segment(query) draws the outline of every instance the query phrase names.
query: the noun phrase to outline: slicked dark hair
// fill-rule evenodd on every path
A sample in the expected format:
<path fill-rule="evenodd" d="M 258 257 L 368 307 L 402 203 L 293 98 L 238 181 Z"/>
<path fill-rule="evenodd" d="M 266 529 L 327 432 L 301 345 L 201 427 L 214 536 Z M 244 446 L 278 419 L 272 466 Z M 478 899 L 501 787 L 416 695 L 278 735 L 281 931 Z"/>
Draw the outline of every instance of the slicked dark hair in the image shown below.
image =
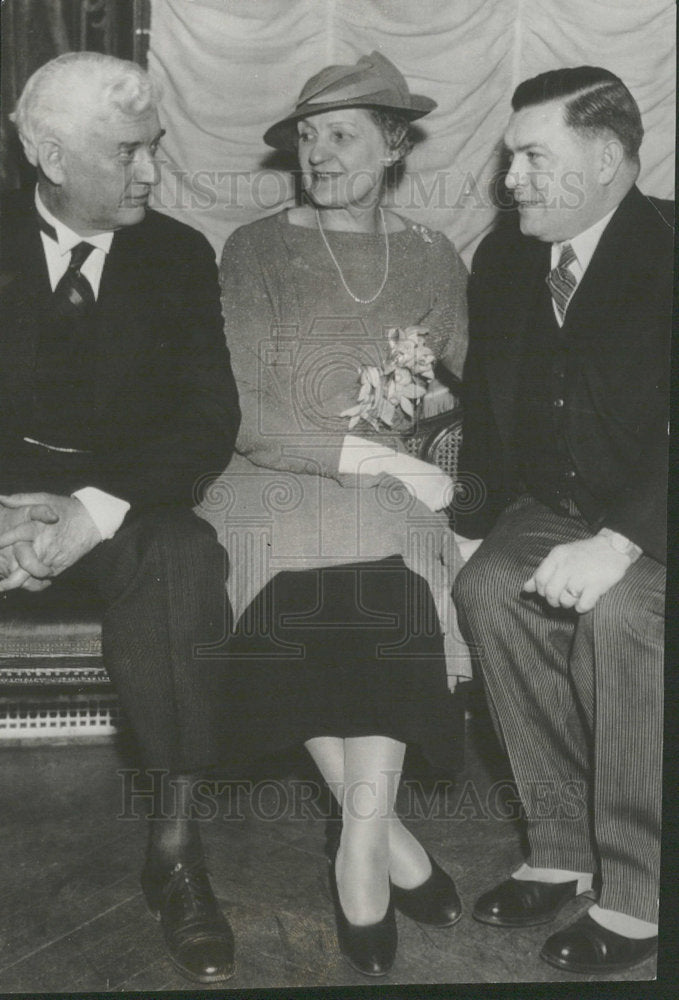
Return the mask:
<path fill-rule="evenodd" d="M 600 134 L 609 131 L 615 134 L 620 141 L 628 159 L 636 161 L 644 132 L 638 106 L 631 93 L 619 77 L 604 68 L 587 66 L 548 71 L 523 82 L 516 88 L 512 98 L 512 107 L 514 111 L 555 100 L 565 100 L 564 119 L 568 126 L 581 133 Z"/>

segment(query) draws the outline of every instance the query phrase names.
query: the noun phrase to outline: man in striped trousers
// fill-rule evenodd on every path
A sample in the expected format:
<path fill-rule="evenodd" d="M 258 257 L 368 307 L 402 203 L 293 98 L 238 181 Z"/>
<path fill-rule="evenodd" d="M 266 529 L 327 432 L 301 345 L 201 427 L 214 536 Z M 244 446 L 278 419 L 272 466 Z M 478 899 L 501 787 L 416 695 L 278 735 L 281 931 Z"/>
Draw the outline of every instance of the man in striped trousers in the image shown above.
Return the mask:
<path fill-rule="evenodd" d="M 468 637 L 478 652 L 491 711 L 512 766 L 526 814 L 530 855 L 516 872 L 477 901 L 473 916 L 490 925 L 513 927 L 550 923 L 569 900 L 593 890 L 597 901 L 581 918 L 547 938 L 540 956 L 564 971 L 603 975 L 633 966 L 652 956 L 656 948 L 659 881 L 668 394 L 673 234 L 663 203 L 643 196 L 636 186 L 643 129 L 638 107 L 624 83 L 604 68 L 581 67 L 544 73 L 516 88 L 505 143 L 511 160 L 505 182 L 517 205 L 520 231 L 504 225 L 485 239 L 475 255 L 470 288 L 470 349 L 465 375 L 467 394 L 462 471 L 479 485 L 483 504 L 456 522 L 470 558 L 456 580 L 455 596 Z"/>

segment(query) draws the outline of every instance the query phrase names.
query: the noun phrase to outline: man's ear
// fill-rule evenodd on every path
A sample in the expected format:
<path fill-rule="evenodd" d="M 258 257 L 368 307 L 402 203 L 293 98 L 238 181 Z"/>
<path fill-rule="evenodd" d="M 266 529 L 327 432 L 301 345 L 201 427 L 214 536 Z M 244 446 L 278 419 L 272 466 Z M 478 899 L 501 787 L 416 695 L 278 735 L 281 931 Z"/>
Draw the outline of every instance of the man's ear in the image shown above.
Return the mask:
<path fill-rule="evenodd" d="M 53 183 L 59 185 L 63 182 L 64 177 L 63 154 L 63 149 L 61 143 L 57 140 L 53 138 L 40 139 L 35 148 L 36 152 L 36 165 L 39 166 L 43 174 Z"/>
<path fill-rule="evenodd" d="M 600 168 L 599 179 L 601 184 L 606 185 L 610 184 L 614 179 L 625 157 L 624 149 L 621 142 L 617 136 L 611 136 L 603 142 L 600 154 Z"/>

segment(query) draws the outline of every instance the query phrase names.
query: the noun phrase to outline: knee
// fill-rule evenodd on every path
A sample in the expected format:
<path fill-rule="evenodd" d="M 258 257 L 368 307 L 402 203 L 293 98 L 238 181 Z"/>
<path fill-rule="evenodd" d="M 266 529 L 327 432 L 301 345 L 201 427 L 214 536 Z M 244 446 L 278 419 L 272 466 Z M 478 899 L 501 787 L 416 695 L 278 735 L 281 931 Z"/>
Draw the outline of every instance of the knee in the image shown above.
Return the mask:
<path fill-rule="evenodd" d="M 187 580 L 196 575 L 208 575 L 225 580 L 228 567 L 226 551 L 219 545 L 213 529 L 207 522 L 195 516 L 191 511 L 180 509 L 148 513 L 140 516 L 123 529 L 119 547 L 122 561 L 129 562 L 133 552 L 132 562 L 146 574 L 164 575 L 164 569 L 169 566 L 179 568 L 183 578 Z"/>
<path fill-rule="evenodd" d="M 469 562 L 464 564 L 457 574 L 454 581 L 453 588 L 453 598 L 457 607 L 463 610 L 474 601 L 474 595 L 478 592 L 480 574 L 477 573 L 474 558 Z"/>
<path fill-rule="evenodd" d="M 153 546 L 164 562 L 170 562 L 174 565 L 180 565 L 187 574 L 209 575 L 214 574 L 223 582 L 227 577 L 228 563 L 226 550 L 219 544 L 214 530 L 210 524 L 189 511 L 180 510 L 176 512 L 168 512 L 155 519 L 151 535 Z"/>
<path fill-rule="evenodd" d="M 632 632 L 651 638 L 656 631 L 661 637 L 664 627 L 664 603 L 662 591 L 640 585 L 631 571 L 599 598 L 592 612 L 583 618 L 590 619 L 587 623 L 592 629 L 603 628 L 616 635 Z"/>
<path fill-rule="evenodd" d="M 501 610 L 508 598 L 519 593 L 526 576 L 525 568 L 511 553 L 488 546 L 484 542 L 458 573 L 454 582 L 453 593 L 455 604 L 465 616 L 473 616 L 475 612 L 482 612 L 485 620 Z"/>

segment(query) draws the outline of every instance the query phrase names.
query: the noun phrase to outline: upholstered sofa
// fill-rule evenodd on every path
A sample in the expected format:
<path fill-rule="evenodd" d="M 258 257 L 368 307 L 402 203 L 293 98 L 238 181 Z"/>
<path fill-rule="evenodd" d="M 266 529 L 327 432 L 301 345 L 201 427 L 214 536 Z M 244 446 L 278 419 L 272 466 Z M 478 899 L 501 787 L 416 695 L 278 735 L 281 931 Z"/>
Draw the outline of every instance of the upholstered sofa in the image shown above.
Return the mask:
<path fill-rule="evenodd" d="M 117 703 L 103 664 L 101 645 L 101 608 L 93 595 L 70 589 L 48 588 L 40 594 L 13 592 L 0 601 L 0 741 L 47 737 L 55 739 L 108 734 L 115 730 L 118 720 Z M 403 440 L 410 453 L 436 464 L 455 477 L 461 440 L 461 407 L 458 400 L 454 410 L 421 420 Z"/>

